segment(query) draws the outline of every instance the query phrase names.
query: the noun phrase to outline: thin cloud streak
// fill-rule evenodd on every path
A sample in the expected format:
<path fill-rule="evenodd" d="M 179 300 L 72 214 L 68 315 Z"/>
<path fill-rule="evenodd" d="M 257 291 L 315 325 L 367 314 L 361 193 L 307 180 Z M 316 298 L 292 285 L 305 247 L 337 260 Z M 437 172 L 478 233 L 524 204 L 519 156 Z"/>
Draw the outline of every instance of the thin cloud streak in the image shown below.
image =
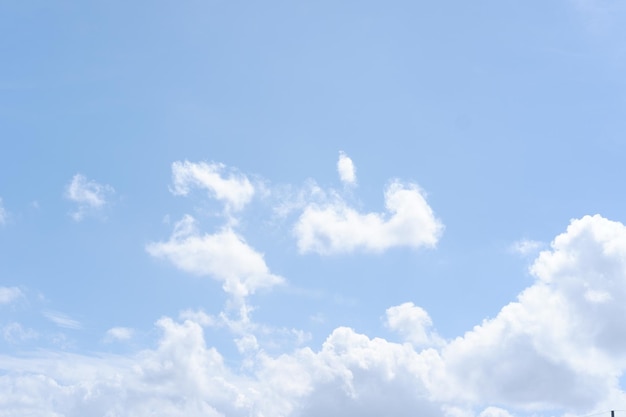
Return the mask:
<path fill-rule="evenodd" d="M 82 325 L 79 321 L 73 319 L 65 314 L 55 311 L 46 311 L 42 313 L 47 319 L 51 321 L 58 326 L 62 328 L 77 330 L 77 329 L 81 329 Z"/>
<path fill-rule="evenodd" d="M 7 220 L 8 214 L 3 205 L 3 201 L 1 197 L 0 200 L 0 226 L 4 225 L 5 224 Z"/>

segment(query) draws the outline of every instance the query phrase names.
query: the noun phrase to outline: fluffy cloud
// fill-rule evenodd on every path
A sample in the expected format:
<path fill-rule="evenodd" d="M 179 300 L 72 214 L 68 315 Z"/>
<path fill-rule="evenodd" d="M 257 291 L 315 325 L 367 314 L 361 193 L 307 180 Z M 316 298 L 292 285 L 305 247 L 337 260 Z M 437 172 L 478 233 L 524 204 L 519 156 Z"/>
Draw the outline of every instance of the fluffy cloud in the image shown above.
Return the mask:
<path fill-rule="evenodd" d="M 306 347 L 274 358 L 260 351 L 254 359 L 254 366 L 246 372 L 235 372 L 227 366 L 223 357 L 213 348 L 207 346 L 202 327 L 191 319 L 180 323 L 165 317 L 156 323 L 162 333 L 157 349 L 143 351 L 133 357 L 106 356 L 102 357 L 61 354 L 39 354 L 26 360 L 0 355 L 0 368 L 6 372 L 0 378 L 0 415 L 18 417 L 32 415 L 75 417 L 89 415 L 144 417 L 155 414 L 173 416 L 278 416 L 372 416 L 383 415 L 412 416 L 418 411 L 427 416 L 439 416 L 438 405 L 429 401 L 424 379 L 431 366 L 431 356 L 418 354 L 408 345 L 400 345 L 360 335 L 347 328 L 336 329 L 317 353 Z"/>
<path fill-rule="evenodd" d="M 435 217 L 422 192 L 416 184 L 393 181 L 385 190 L 386 213 L 361 213 L 351 207 L 334 190 L 324 191 L 313 183 L 293 195 L 291 188 L 274 187 L 270 194 L 279 199 L 274 210 L 284 217 L 292 211 L 301 211 L 294 228 L 300 252 L 316 252 L 321 254 L 344 253 L 360 250 L 378 252 L 397 246 L 407 246 L 415 248 L 435 246 L 444 227 Z M 205 188 L 212 197 L 224 203 L 230 226 L 238 224 L 235 212 L 242 210 L 251 200 L 258 190 L 245 175 L 218 163 L 193 163 L 186 160 L 172 163 L 172 192 L 177 195 L 187 195 L 193 187 Z M 356 172 L 353 162 L 344 152 L 340 152 L 337 167 L 342 182 L 346 185 L 356 185 Z M 231 228 L 225 226 L 224 233 L 233 235 Z M 222 234 L 215 234 L 216 239 Z"/>
<path fill-rule="evenodd" d="M 370 338 L 347 328 L 338 328 L 327 339 L 318 353 L 312 355 L 308 361 L 301 359 L 300 363 L 308 363 L 317 365 L 310 373 L 312 377 L 310 394 L 300 403 L 298 416 L 378 416 L 382 415 L 405 416 L 413 416 L 417 414 L 425 416 L 442 416 L 441 404 L 434 400 L 430 394 L 430 372 L 435 372 L 441 365 L 439 358 L 434 351 L 428 350 L 418 353 L 408 344 L 392 343 L 380 338 Z"/>
<path fill-rule="evenodd" d="M 626 408 L 626 396 L 618 383 L 626 370 L 626 321 L 626 226 L 597 216 L 573 220 L 565 232 L 555 238 L 550 247 L 539 254 L 530 269 L 536 281 L 496 315 L 453 340 L 444 341 L 435 334 L 428 312 L 410 302 L 388 308 L 385 325 L 403 338 L 402 344 L 362 334 L 344 326 L 334 329 L 320 348 L 301 347 L 272 355 L 265 350 L 266 343 L 249 332 L 235 332 L 234 341 L 244 359 L 239 363 L 228 360 L 206 342 L 205 326 L 213 326 L 225 317 L 214 318 L 201 312 L 185 312 L 178 321 L 165 316 L 156 323 L 162 335 L 156 347 L 127 356 L 94 356 L 39 352 L 25 358 L 0 355 L 0 415 L 20 417 L 33 415 L 70 417 L 88 415 L 143 417 L 151 415 L 188 416 L 288 416 L 292 417 L 341 416 L 509 417 L 517 412 L 554 414 L 564 410 L 583 415 L 599 409 Z M 168 242 L 151 244 L 148 249 L 153 255 L 166 257 L 183 270 L 217 278 L 231 294 L 242 297 L 264 286 L 276 285 L 281 279 L 271 274 L 261 256 L 229 228 L 212 235 L 198 233 L 190 217 L 182 219 Z"/>
<path fill-rule="evenodd" d="M 245 297 L 259 289 L 273 286 L 282 282 L 282 278 L 271 273 L 262 255 L 249 246 L 242 237 L 228 226 L 214 234 L 202 234 L 197 230 L 195 220 L 187 214 L 181 221 L 176 224 L 173 234 L 168 241 L 152 243 L 145 248 L 153 256 L 166 258 L 182 270 L 197 275 L 206 275 L 222 282 L 224 291 L 236 297 Z"/>
<path fill-rule="evenodd" d="M 331 202 L 322 204 L 312 203 L 306 207 L 296 223 L 294 230 L 299 250 L 304 253 L 311 252 L 322 254 L 345 253 L 359 250 L 380 252 L 392 247 L 405 246 L 416 248 L 435 246 L 443 230 L 443 225 L 435 216 L 418 186 L 414 184 L 405 184 L 395 180 L 386 188 L 384 195 L 387 213 L 371 213 L 363 214 L 348 206 L 343 200 L 338 198 Z"/>
<path fill-rule="evenodd" d="M 213 163 L 209 164 L 203 162 L 199 163 L 194 163 L 187 161 L 179 161 L 172 164 L 172 175 L 173 185 L 172 192 L 177 195 L 187 195 L 192 187 L 204 188 L 210 192 L 211 196 L 225 204 L 228 210 L 236 211 L 240 210 L 248 204 L 254 195 L 255 188 L 246 176 L 233 170 L 229 170 L 222 164 Z"/>
<path fill-rule="evenodd" d="M 432 331 L 432 320 L 426 311 L 410 302 L 408 302 L 397 306 L 391 307 L 386 311 L 386 324 L 388 328 L 398 333 L 415 347 L 420 347 L 443 344 L 443 340 Z"/>
<path fill-rule="evenodd" d="M 356 169 L 352 160 L 344 152 L 340 152 L 337 167 L 340 179 L 345 185 L 356 185 Z"/>
<path fill-rule="evenodd" d="M 22 291 L 17 287 L 0 287 L 0 305 L 4 304 L 8 304 L 14 301 L 23 296 Z"/>
<path fill-rule="evenodd" d="M 537 282 L 519 295 L 518 300 L 504 307 L 494 319 L 488 320 L 446 346 L 441 353 L 449 374 L 448 384 L 464 388 L 448 391 L 472 401 L 483 401 L 490 398 L 507 405 L 522 408 L 570 408 L 587 411 L 599 401 L 619 389 L 618 378 L 626 369 L 626 351 L 623 342 L 626 338 L 626 305 L 622 301 L 626 295 L 626 228 L 620 223 L 610 221 L 599 216 L 587 216 L 571 223 L 566 232 L 554 239 L 551 250 L 543 251 L 530 268 Z"/>
<path fill-rule="evenodd" d="M 107 203 L 107 198 L 115 191 L 110 185 L 104 185 L 88 179 L 81 174 L 76 174 L 66 187 L 65 194 L 66 198 L 77 204 L 77 209 L 71 214 L 75 221 L 81 221 L 88 213 L 96 213 L 104 207 Z"/>
<path fill-rule="evenodd" d="M 626 307 L 621 301 L 626 295 L 626 229 L 622 224 L 609 221 L 599 216 L 588 216 L 572 222 L 567 231 L 555 239 L 550 249 L 541 253 L 530 269 L 537 281 L 520 294 L 517 300 L 504 307 L 493 319 L 487 320 L 462 336 L 447 342 L 441 340 L 432 329 L 431 319 L 423 309 L 410 303 L 389 308 L 386 313 L 386 325 L 403 336 L 408 343 L 401 344 L 366 336 L 341 327 L 332 332 L 318 352 L 305 348 L 275 357 L 266 356 L 261 348 L 254 360 L 255 375 L 241 384 L 263 393 L 257 397 L 240 391 L 244 403 L 278 415 L 303 416 L 326 415 L 413 415 L 417 412 L 435 416 L 510 416 L 509 411 L 500 407 L 523 411 L 568 410 L 587 412 L 612 398 L 626 405 L 618 380 L 626 368 L 626 350 L 622 347 L 626 334 Z"/>

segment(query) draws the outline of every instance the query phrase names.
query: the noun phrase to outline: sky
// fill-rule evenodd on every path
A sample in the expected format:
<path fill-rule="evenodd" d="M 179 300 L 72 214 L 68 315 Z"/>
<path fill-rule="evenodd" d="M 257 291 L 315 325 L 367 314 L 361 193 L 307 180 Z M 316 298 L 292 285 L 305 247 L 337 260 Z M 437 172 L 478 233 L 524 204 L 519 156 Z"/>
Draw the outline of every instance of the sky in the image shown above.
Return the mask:
<path fill-rule="evenodd" d="M 0 10 L 0 417 L 144 417 L 148 416 L 351 417 L 385 416 L 460 417 L 568 417 L 626 415 L 626 257 L 626 198 L 621 186 L 626 152 L 626 2 L 622 0 L 482 1 L 226 1 L 222 0 L 138 1 L 4 0 Z"/>

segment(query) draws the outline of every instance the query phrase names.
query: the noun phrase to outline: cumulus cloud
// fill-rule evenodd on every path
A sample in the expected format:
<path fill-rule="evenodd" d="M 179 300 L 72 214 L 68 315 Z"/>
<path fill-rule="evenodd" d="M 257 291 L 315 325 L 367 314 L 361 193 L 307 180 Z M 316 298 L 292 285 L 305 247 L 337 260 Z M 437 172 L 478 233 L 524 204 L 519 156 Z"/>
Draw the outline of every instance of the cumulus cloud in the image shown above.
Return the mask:
<path fill-rule="evenodd" d="M 338 328 L 331 334 L 318 352 L 303 347 L 291 353 L 273 357 L 261 351 L 256 355 L 252 369 L 242 372 L 229 368 L 221 354 L 214 348 L 207 346 L 202 326 L 190 320 L 179 322 L 164 317 L 156 323 L 162 334 L 157 348 L 143 351 L 131 357 L 109 356 L 105 357 L 39 353 L 26 360 L 0 355 L 0 367 L 5 373 L 0 379 L 0 406 L 7 415 L 18 417 L 30 415 L 78 417 L 88 415 L 149 417 L 157 410 L 160 415 L 177 416 L 253 416 L 376 416 L 380 415 L 413 416 L 417 411 L 426 416 L 439 416 L 438 405 L 429 401 L 427 390 L 423 380 L 437 358 L 417 353 L 408 345 L 396 344 L 358 334 L 347 328 Z"/>
<path fill-rule="evenodd" d="M 363 417 L 379 415 L 441 417 L 509 417 L 517 412 L 554 415 L 558 410 L 587 415 L 600 407 L 625 408 L 626 398 L 618 382 L 626 369 L 626 321 L 626 226 L 597 216 L 588 216 L 574 221 L 537 258 L 530 269 L 536 281 L 496 315 L 451 341 L 438 339 L 427 311 L 409 302 L 386 310 L 386 325 L 410 343 L 397 343 L 363 334 L 342 326 L 332 331 L 320 348 L 302 347 L 274 355 L 268 353 L 259 339 L 250 335 L 237 335 L 235 342 L 246 359 L 241 367 L 226 360 L 216 349 L 207 344 L 203 326 L 215 324 L 215 319 L 200 312 L 186 312 L 179 321 L 165 317 L 156 322 L 162 334 L 157 346 L 129 356 L 87 356 L 40 352 L 26 359 L 0 354 L 0 408 L 10 416 L 47 415 L 81 416 L 86 415 L 130 416 L 142 417 L 158 413 L 170 416 L 218 416 Z M 191 235 L 203 245 L 204 236 L 188 233 L 171 239 L 184 242 Z"/>
<path fill-rule="evenodd" d="M 13 302 L 23 296 L 22 291 L 17 287 L 0 287 L 0 305 L 4 304 L 8 304 Z"/>
<path fill-rule="evenodd" d="M 512 415 L 507 409 L 536 412 L 557 409 L 587 412 L 612 399 L 626 403 L 618 381 L 626 368 L 626 351 L 623 347 L 626 331 L 624 298 L 626 294 L 626 227 L 598 216 L 588 216 L 571 222 L 566 232 L 556 238 L 549 249 L 541 253 L 530 268 L 537 281 L 521 293 L 516 301 L 507 305 L 492 319 L 486 320 L 463 335 L 447 342 L 437 337 L 427 312 L 410 302 L 389 308 L 386 313 L 386 325 L 410 343 L 395 343 L 379 338 L 371 338 L 343 326 L 334 330 L 318 352 L 305 347 L 288 354 L 271 357 L 258 348 L 256 339 L 239 339 L 244 348 L 252 344 L 256 352 L 252 373 L 234 385 L 238 388 L 245 387 L 251 391 L 237 391 L 237 397 L 250 408 L 225 412 L 219 406 L 214 409 L 229 415 L 248 412 L 252 415 L 327 416 L 421 415 L 460 417 L 479 415 L 483 417 Z M 169 322 L 175 328 L 182 325 Z M 234 372 L 232 378 L 242 378 Z"/>
<path fill-rule="evenodd" d="M 255 193 L 255 188 L 246 176 L 232 169 L 227 169 L 225 165 L 216 163 L 194 163 L 187 161 L 177 161 L 172 164 L 172 179 L 173 183 L 172 192 L 176 195 L 187 195 L 190 191 L 192 187 L 204 188 L 209 192 L 212 197 L 224 203 L 228 210 L 238 211 L 244 208 L 250 201 Z"/>
<path fill-rule="evenodd" d="M 626 228 L 620 223 L 610 221 L 599 216 L 587 216 L 571 222 L 566 232 L 558 236 L 553 242 L 550 249 L 541 253 L 531 267 L 531 272 L 537 279 L 536 283 L 522 292 L 516 301 L 504 307 L 494 319 L 488 320 L 446 346 L 442 353 L 452 382 L 465 388 L 455 394 L 476 401 L 492 398 L 503 404 L 523 408 L 573 408 L 587 411 L 599 401 L 619 389 L 618 378 L 626 369 L 626 351 L 622 342 L 626 337 L 626 323 L 622 319 L 626 314 L 626 305 L 622 301 L 626 295 Z"/>
<path fill-rule="evenodd" d="M 100 184 L 87 178 L 81 174 L 75 174 L 66 188 L 65 193 L 65 197 L 71 201 L 77 204 L 77 209 L 71 213 L 74 220 L 79 221 L 83 220 L 87 214 L 93 214 L 98 212 L 104 208 L 110 195 L 114 193 L 114 189 L 109 185 Z"/>
<path fill-rule="evenodd" d="M 257 335 L 267 330 L 246 320 L 249 308 L 245 302 L 238 303 L 241 312 L 239 322 L 221 314 L 216 317 L 197 311 L 184 311 L 178 320 L 165 317 L 156 322 L 161 336 L 156 346 L 127 356 L 95 356 L 39 352 L 26 359 L 0 354 L 0 409 L 9 416 L 77 416 L 90 415 L 143 417 L 157 413 L 170 416 L 218 416 L 363 417 L 384 415 L 438 417 L 509 417 L 516 413 L 553 413 L 556 409 L 582 414 L 601 408 L 626 408 L 626 397 L 619 383 L 626 370 L 626 303 L 626 226 L 599 216 L 588 216 L 572 221 L 565 232 L 555 238 L 550 247 L 539 254 L 529 270 L 536 280 L 493 318 L 487 319 L 456 339 L 440 339 L 426 310 L 410 302 L 390 307 L 385 312 L 385 326 L 402 337 L 401 344 L 363 334 L 345 326 L 334 329 L 320 347 L 299 347 L 272 354 L 267 341 Z M 360 214 L 340 199 L 306 206 L 295 228 L 301 250 L 329 254 L 359 249 L 378 251 L 397 245 L 417 247 L 434 245 L 442 228 L 417 186 L 395 182 L 385 192 L 387 213 Z M 153 256 L 167 259 L 183 271 L 216 279 L 234 299 L 241 300 L 258 290 L 280 284 L 284 279 L 271 273 L 262 254 L 254 249 L 229 225 L 212 234 L 200 232 L 192 216 L 183 217 L 167 241 L 150 243 L 145 249 Z M 205 328 L 227 326 L 234 334 L 233 341 L 243 359 L 240 363 L 227 359 L 206 341 Z M 61 327 L 79 329 L 80 323 L 58 312 L 45 312 L 46 317 Z M 120 340 L 133 335 L 130 329 L 113 327 L 107 334 Z M 304 344 L 307 333 L 292 331 Z M 20 328 L 12 326 L 7 334 L 18 335 Z"/>
<path fill-rule="evenodd" d="M 416 184 L 397 181 L 390 182 L 384 193 L 386 211 L 382 213 L 361 213 L 347 204 L 336 191 L 322 189 L 313 182 L 296 192 L 290 187 L 274 187 L 264 195 L 272 195 L 279 200 L 274 208 L 276 213 L 283 217 L 295 211 L 301 212 L 293 229 L 300 252 L 316 252 L 320 254 L 345 253 L 356 251 L 380 252 L 392 247 L 405 246 L 416 248 L 435 246 L 443 230 L 443 226 L 427 203 L 423 192 Z M 172 164 L 172 192 L 177 195 L 187 195 L 194 187 L 206 189 L 212 197 L 224 203 L 230 226 L 238 224 L 234 213 L 244 208 L 258 191 L 268 191 L 261 185 L 256 186 L 243 174 L 220 163 L 177 161 Z M 344 152 L 340 152 L 337 167 L 342 182 L 346 185 L 356 185 L 356 172 L 353 162 Z M 215 238 L 233 233 L 232 227 L 224 227 L 224 234 L 215 234 Z"/>
<path fill-rule="evenodd" d="M 339 154 L 339 159 L 337 164 L 337 168 L 339 175 L 340 179 L 344 185 L 355 185 L 357 180 L 356 177 L 356 169 L 351 158 L 348 157 L 342 150 Z"/>
<path fill-rule="evenodd" d="M 283 282 L 283 278 L 270 272 L 263 255 L 252 248 L 231 227 L 226 227 L 214 234 L 201 234 L 197 229 L 195 219 L 187 214 L 183 219 L 176 224 L 173 234 L 168 241 L 151 243 L 145 248 L 152 256 L 166 258 L 182 270 L 196 275 L 209 276 L 221 282 L 225 292 L 237 297 L 245 297 L 262 288 L 268 288 Z"/>
<path fill-rule="evenodd" d="M 386 310 L 386 324 L 388 328 L 398 333 L 407 341 L 417 348 L 426 346 L 443 344 L 443 340 L 432 330 L 432 321 L 429 315 L 424 309 L 409 302 L 400 305 L 391 307 Z"/>
<path fill-rule="evenodd" d="M 321 254 L 347 253 L 359 250 L 375 252 L 381 252 L 392 247 L 405 246 L 416 248 L 435 246 L 443 230 L 443 225 L 435 216 L 418 186 L 410 183 L 406 184 L 399 181 L 393 181 L 384 192 L 386 213 L 360 213 L 339 198 L 327 203 L 310 203 L 303 211 L 294 228 L 294 232 L 300 252 L 315 252 Z"/>

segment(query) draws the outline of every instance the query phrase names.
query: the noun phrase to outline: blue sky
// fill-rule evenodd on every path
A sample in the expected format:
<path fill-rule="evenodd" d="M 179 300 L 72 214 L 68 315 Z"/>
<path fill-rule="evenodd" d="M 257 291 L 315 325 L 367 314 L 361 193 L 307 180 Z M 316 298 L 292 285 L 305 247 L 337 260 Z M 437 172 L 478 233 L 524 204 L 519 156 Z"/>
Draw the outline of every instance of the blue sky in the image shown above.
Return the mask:
<path fill-rule="evenodd" d="M 0 416 L 381 416 L 486 417 L 578 415 L 625 408 L 626 316 L 626 201 L 619 185 L 624 174 L 626 89 L 626 2 L 601 0 L 447 2 L 299 1 L 77 2 L 23 1 L 0 2 Z"/>

